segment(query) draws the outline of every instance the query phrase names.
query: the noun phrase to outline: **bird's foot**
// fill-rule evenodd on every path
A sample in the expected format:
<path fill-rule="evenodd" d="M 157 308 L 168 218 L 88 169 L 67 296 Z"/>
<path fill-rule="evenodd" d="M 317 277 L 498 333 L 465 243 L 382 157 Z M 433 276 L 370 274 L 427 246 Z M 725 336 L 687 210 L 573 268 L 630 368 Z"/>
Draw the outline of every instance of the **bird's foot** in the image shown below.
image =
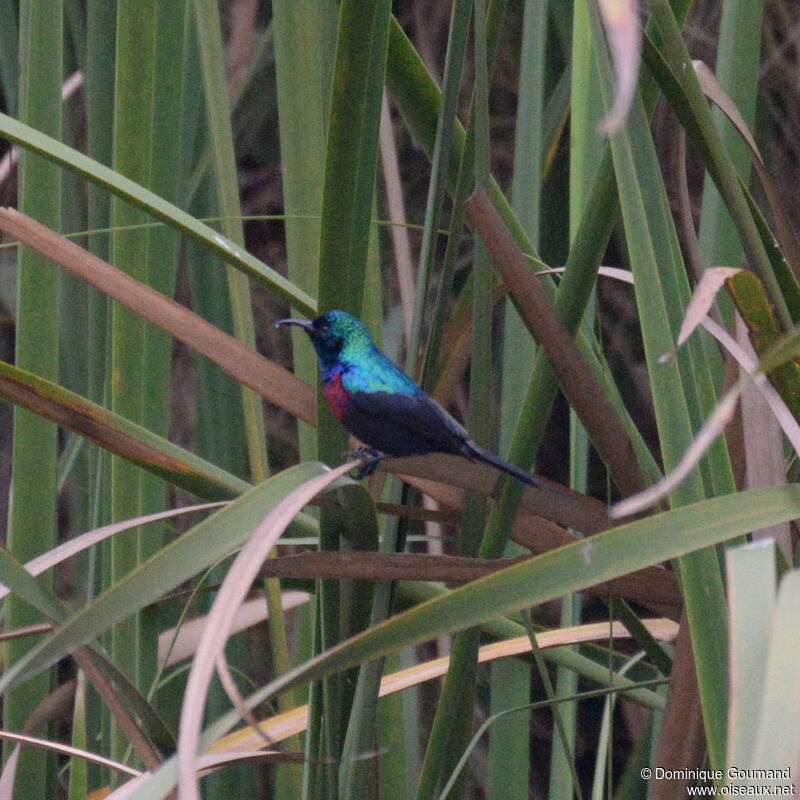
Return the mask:
<path fill-rule="evenodd" d="M 353 458 L 362 463 L 356 474 L 355 479 L 358 480 L 371 476 L 375 471 L 380 461 L 387 457 L 385 454 L 375 449 L 365 445 L 361 445 L 351 451 L 345 452 L 345 458 Z"/>

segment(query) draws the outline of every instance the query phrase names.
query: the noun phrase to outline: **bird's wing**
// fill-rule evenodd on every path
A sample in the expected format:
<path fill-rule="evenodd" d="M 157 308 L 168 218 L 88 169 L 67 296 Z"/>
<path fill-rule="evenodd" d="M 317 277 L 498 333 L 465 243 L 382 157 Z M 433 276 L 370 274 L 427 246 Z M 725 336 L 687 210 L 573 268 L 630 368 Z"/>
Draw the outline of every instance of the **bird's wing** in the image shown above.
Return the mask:
<path fill-rule="evenodd" d="M 467 433 L 447 412 L 425 393 L 418 390 L 415 394 L 379 392 L 355 392 L 350 394 L 357 412 L 350 418 L 348 427 L 359 439 L 389 455 L 412 455 L 433 452 L 460 453 L 464 444 L 469 438 Z"/>

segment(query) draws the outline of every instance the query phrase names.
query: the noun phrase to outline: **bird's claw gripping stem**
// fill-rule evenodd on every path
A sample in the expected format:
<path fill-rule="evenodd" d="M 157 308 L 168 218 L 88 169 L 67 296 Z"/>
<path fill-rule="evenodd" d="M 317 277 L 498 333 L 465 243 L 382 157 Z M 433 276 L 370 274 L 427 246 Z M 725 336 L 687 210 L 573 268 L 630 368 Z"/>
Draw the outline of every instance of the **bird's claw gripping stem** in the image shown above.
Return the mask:
<path fill-rule="evenodd" d="M 375 471 L 380 461 L 387 457 L 385 454 L 375 449 L 365 445 L 361 445 L 351 451 L 347 451 L 344 455 L 345 458 L 353 458 L 362 463 L 356 474 L 355 479 L 358 480 L 371 476 Z"/>

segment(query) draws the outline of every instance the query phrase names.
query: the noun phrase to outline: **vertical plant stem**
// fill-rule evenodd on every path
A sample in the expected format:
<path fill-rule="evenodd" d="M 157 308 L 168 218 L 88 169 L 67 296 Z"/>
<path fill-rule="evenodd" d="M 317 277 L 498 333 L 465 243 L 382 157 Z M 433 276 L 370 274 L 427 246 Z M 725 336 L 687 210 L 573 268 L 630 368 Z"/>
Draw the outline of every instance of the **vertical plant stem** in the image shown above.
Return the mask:
<path fill-rule="evenodd" d="M 115 4 L 101 0 L 87 0 L 87 63 L 85 81 L 88 155 L 104 164 L 111 164 L 114 103 L 115 26 L 116 16 Z M 107 299 L 91 287 L 89 293 L 89 339 L 88 366 L 89 398 L 97 402 L 101 402 L 105 379 Z M 88 184 L 88 226 L 90 231 L 109 228 L 111 203 L 108 192 L 93 183 Z M 109 233 L 91 232 L 88 238 L 88 250 L 107 260 L 109 251 Z"/>
<path fill-rule="evenodd" d="M 513 210 L 538 252 L 541 203 L 542 145 L 542 117 L 549 70 L 545 59 L 549 8 L 549 0 L 527 0 L 524 5 L 520 63 L 520 78 L 514 148 L 514 169 L 511 193 Z M 502 346 L 503 352 L 499 452 L 505 455 L 510 447 L 516 421 L 525 398 L 530 371 L 535 361 L 536 345 L 511 301 L 506 299 L 504 311 Z M 489 795 L 494 798 L 523 796 L 528 790 L 530 766 L 530 720 L 526 714 L 506 714 L 499 717 L 489 731 Z M 490 715 L 530 703 L 531 681 L 529 665 L 507 658 L 491 665 Z M 518 545 L 508 542 L 504 556 L 512 557 L 525 552 Z"/>
<path fill-rule="evenodd" d="M 230 114 L 219 8 L 215 0 L 194 0 L 206 106 L 208 114 L 212 161 L 216 180 L 218 208 L 222 217 L 221 229 L 226 238 L 244 246 L 244 236 L 236 160 Z M 254 483 L 264 481 L 269 475 L 268 455 L 261 398 L 253 390 L 242 387 L 242 396 L 251 475 Z M 226 267 L 235 337 L 255 349 L 255 330 L 249 281 L 240 271 Z M 265 583 L 272 660 L 277 673 L 281 674 L 291 668 L 282 607 L 279 579 L 268 579 Z M 291 696 L 280 698 L 281 709 L 286 709 L 291 702 Z"/>
<path fill-rule="evenodd" d="M 322 82 L 324 52 L 321 43 L 320 19 L 316 0 L 277 0 L 273 5 L 273 20 L 284 205 L 288 270 L 291 281 L 315 298 L 317 294 L 321 214 L 325 140 L 323 97 L 327 97 Z M 316 357 L 308 337 L 299 336 L 292 338 L 294 373 L 312 384 L 316 383 Z M 313 460 L 316 456 L 316 432 L 305 423 L 299 422 L 300 458 Z"/>
<path fill-rule="evenodd" d="M 436 713 L 417 794 L 418 800 L 432 797 L 437 785 L 452 772 L 463 753 L 471 728 L 480 631 L 471 629 L 458 634 L 455 640 L 449 668 Z M 483 446 L 488 446 L 491 433 L 490 410 L 492 362 L 491 351 L 491 275 L 488 256 L 481 242 L 476 241 L 472 275 L 473 299 L 473 343 L 470 376 L 469 428 L 474 439 Z M 471 164 L 474 170 L 473 185 L 488 187 L 490 177 L 489 166 L 490 147 L 488 118 L 489 68 L 489 55 L 494 50 L 488 41 L 486 2 L 478 0 L 474 4 L 474 31 L 476 70 L 473 109 L 474 138 Z M 486 516 L 486 501 L 470 493 L 466 499 L 463 521 L 461 555 L 474 556 L 479 549 Z M 447 796 L 456 797 L 464 793 L 464 774 Z M 462 177 L 466 177 L 465 161 L 462 165 Z"/>
<path fill-rule="evenodd" d="M 212 159 L 217 180 L 218 204 L 222 218 L 221 229 L 226 238 L 240 245 L 244 244 L 238 182 L 225 72 L 218 4 L 207 0 L 195 0 L 195 10 L 209 124 Z M 251 475 L 254 484 L 263 481 L 269 473 L 261 399 L 250 390 L 243 387 L 243 399 Z M 255 333 L 248 279 L 239 271 L 228 267 L 228 280 L 236 338 L 252 347 L 255 343 Z"/>
<path fill-rule="evenodd" d="M 681 363 L 659 364 L 658 359 L 674 342 L 681 317 L 679 291 L 688 296 L 687 278 L 673 246 L 677 239 L 662 185 L 648 181 L 647 176 L 657 174 L 654 145 L 641 104 L 635 100 L 625 129 L 610 138 L 628 247 L 637 287 L 636 295 L 665 469 L 670 470 L 676 465 L 693 438 L 690 405 L 694 385 L 709 381 L 697 351 L 687 353 Z M 691 631 L 710 757 L 713 766 L 720 769 L 724 763 L 726 712 L 728 683 L 727 664 L 726 607 L 719 564 L 713 547 L 684 556 L 679 560 L 681 579 Z M 696 470 L 669 498 L 674 507 L 701 500 L 707 494 L 700 471 Z M 606 107 L 611 106 L 610 69 L 607 55 L 598 43 L 597 60 Z M 595 43 L 602 42 L 599 20 L 593 15 Z M 641 191 L 644 185 L 651 187 L 646 198 Z M 722 487 L 726 476 L 716 474 Z M 658 259 L 655 242 L 660 242 Z"/>
<path fill-rule="evenodd" d="M 469 31 L 472 0 L 457 0 L 452 7 L 442 91 L 442 105 L 438 119 L 434 145 L 431 161 L 431 170 L 419 262 L 415 303 L 408 349 L 407 370 L 410 375 L 416 368 L 424 318 L 424 312 L 431 270 L 434 260 L 438 237 L 439 222 L 447 185 L 447 168 L 449 163 L 459 95 L 459 90 Z"/>
<path fill-rule="evenodd" d="M 319 309 L 322 313 L 337 307 L 359 315 L 363 306 L 363 287 L 366 273 L 378 156 L 379 126 L 391 11 L 391 3 L 386 0 L 344 0 L 340 7 L 327 139 L 319 255 Z M 325 797 L 334 800 L 338 795 L 337 765 L 340 758 L 347 713 L 347 701 L 340 678 L 334 677 L 323 682 L 323 746 L 327 748 L 324 758 L 327 768 Z M 336 644 L 341 637 L 340 594 L 335 581 L 322 581 L 320 587 L 320 613 L 322 646 L 326 649 Z M 320 398 L 318 417 L 318 455 L 325 463 L 337 463 L 346 447 L 346 435 Z M 320 548 L 327 550 L 338 550 L 341 518 L 334 509 L 322 509 L 320 517 Z"/>
<path fill-rule="evenodd" d="M 157 0 L 153 49 L 152 143 L 151 148 L 150 188 L 166 200 L 176 203 L 181 180 L 181 142 L 183 107 L 183 66 L 186 26 L 186 0 Z M 170 384 L 173 338 L 153 326 L 147 325 L 143 328 L 142 351 L 142 401 L 141 422 L 149 431 L 167 437 L 170 418 Z M 162 226 L 147 230 L 146 282 L 167 297 L 173 297 L 176 282 L 180 239 L 176 231 Z M 146 609 L 140 617 L 140 630 L 138 679 L 140 687 L 150 685 L 155 674 L 159 628 L 157 609 Z M 166 484 L 156 476 L 142 472 L 140 479 L 139 513 L 148 514 L 163 509 L 167 501 Z M 144 561 L 160 548 L 162 538 L 156 530 L 139 536 L 137 561 Z"/>
<path fill-rule="evenodd" d="M 117 171 L 145 186 L 150 186 L 152 155 L 152 123 L 156 9 L 155 0 L 121 0 L 118 4 L 113 166 Z M 143 401 L 146 366 L 143 357 L 145 322 L 116 303 L 112 309 L 112 357 L 110 378 L 112 410 L 138 422 L 143 419 Z M 111 466 L 112 516 L 114 520 L 128 519 L 140 514 L 141 471 L 127 461 L 114 457 Z M 115 664 L 140 687 L 141 649 L 141 616 L 137 614 L 120 623 L 113 631 L 111 649 Z M 114 265 L 141 281 L 147 281 L 147 230 L 139 229 L 115 231 L 112 242 L 112 258 Z M 115 582 L 137 565 L 139 558 L 139 530 L 114 538 L 111 549 L 111 581 Z M 119 228 L 146 222 L 146 214 L 116 198 L 112 205 L 113 225 Z M 112 757 L 123 758 L 129 743 L 115 725 L 112 729 Z"/>
<path fill-rule="evenodd" d="M 12 459 L 13 471 L 12 487 L 13 499 L 9 520 L 8 549 L 22 563 L 55 546 L 57 535 L 57 426 L 33 414 L 15 407 Z M 20 115 L 26 123 L 58 139 L 61 134 L 61 105 L 63 9 L 60 1 L 24 0 L 20 7 L 20 52 L 21 56 Z M 59 274 L 42 256 L 21 246 L 19 257 L 19 278 L 16 337 L 16 365 L 53 381 L 58 379 Z M 61 211 L 61 169 L 44 158 L 23 152 L 20 159 L 20 210 L 47 225 L 59 230 Z M 33 710 L 50 688 L 50 672 L 46 672 L 5 695 L 3 706 L 4 727 L 21 732 Z M 19 796 L 39 800 L 47 797 L 46 756 L 42 750 L 23 749 L 18 765 L 16 785 Z M 6 604 L 6 624 L 11 630 L 42 621 L 40 615 L 25 603 L 11 595 Z M 10 641 L 5 648 L 5 664 L 13 664 L 31 647 L 29 638 Z"/>
<path fill-rule="evenodd" d="M 514 170 L 511 193 L 513 210 L 532 243 L 538 248 L 541 198 L 542 134 L 542 117 L 545 87 L 545 47 L 549 1 L 545 0 L 527 0 L 524 9 L 522 41 L 520 57 L 520 82 L 514 148 Z M 502 455 L 508 453 L 513 427 L 511 422 L 518 417 L 525 395 L 529 373 L 516 365 L 534 363 L 535 343 L 510 300 L 506 300 L 503 330 L 502 413 L 499 448 Z M 512 715 L 499 719 L 500 724 L 518 724 L 518 717 Z"/>
<path fill-rule="evenodd" d="M 481 447 L 491 447 L 492 330 L 492 277 L 489 256 L 481 239 L 477 238 L 474 245 L 472 276 L 472 355 L 470 367 L 469 428 L 472 437 Z M 444 693 L 433 725 L 444 725 L 448 719 L 451 726 L 446 749 L 438 767 L 440 781 L 452 772 L 462 755 L 471 734 L 480 631 L 476 628 L 457 634 L 446 681 L 460 689 L 449 703 L 444 702 Z M 490 176 L 489 87 L 486 30 L 486 0 L 475 0 L 473 16 L 475 51 L 474 119 L 475 123 L 474 182 L 476 187 L 487 188 Z M 471 492 L 466 495 L 462 526 L 461 555 L 475 556 L 478 552 L 485 525 L 487 507 L 486 498 Z M 456 797 L 463 794 L 467 774 L 463 772 L 449 796 Z"/>
<path fill-rule="evenodd" d="M 579 229 L 594 179 L 602 162 L 604 143 L 597 131 L 597 124 L 604 114 L 594 60 L 589 11 L 586 0 L 578 0 L 573 9 L 570 139 L 569 213 L 570 245 Z M 549 796 L 552 800 L 573 797 L 573 757 L 576 729 L 577 705 L 574 701 L 555 705 L 553 714 L 559 716 L 565 738 L 561 746 L 554 743 L 551 753 Z M 570 470 L 570 486 L 585 493 L 590 441 L 574 410 L 570 409 L 569 438 Z M 579 624 L 581 613 L 581 595 L 575 594 L 563 598 L 560 624 L 565 627 Z M 577 675 L 561 667 L 557 672 L 556 687 L 558 696 L 571 696 L 577 692 Z M 592 292 L 584 314 L 584 323 L 590 326 L 595 314 L 595 298 Z"/>
<path fill-rule="evenodd" d="M 116 42 L 116 3 L 103 0 L 87 0 L 86 15 L 86 69 L 85 82 L 87 138 L 87 154 L 103 164 L 112 164 Z M 107 297 L 92 287 L 88 287 L 87 378 L 89 400 L 105 405 L 109 405 L 108 361 L 110 304 Z M 111 198 L 106 190 L 90 182 L 87 188 L 87 221 L 89 230 L 88 249 L 100 258 L 109 259 L 110 237 Z M 88 443 L 89 491 L 93 524 L 97 526 L 110 521 L 110 456 L 100 448 Z M 86 579 L 87 597 L 101 582 L 101 566 L 110 566 L 112 543 L 106 541 L 96 555 L 90 556 Z M 110 715 L 88 694 L 88 724 L 93 732 L 103 731 L 107 737 Z"/>
<path fill-rule="evenodd" d="M 715 73 L 741 113 L 745 122 L 752 129 L 755 113 L 760 55 L 763 6 L 762 0 L 729 0 L 723 4 Z M 742 250 L 733 221 L 711 177 L 706 175 L 703 188 L 703 203 L 699 237 L 699 243 L 706 267 L 721 265 L 739 266 Z M 743 182 L 747 184 L 750 172 L 750 160 L 746 144 L 720 110 L 714 109 L 713 114 L 722 142 Z"/>

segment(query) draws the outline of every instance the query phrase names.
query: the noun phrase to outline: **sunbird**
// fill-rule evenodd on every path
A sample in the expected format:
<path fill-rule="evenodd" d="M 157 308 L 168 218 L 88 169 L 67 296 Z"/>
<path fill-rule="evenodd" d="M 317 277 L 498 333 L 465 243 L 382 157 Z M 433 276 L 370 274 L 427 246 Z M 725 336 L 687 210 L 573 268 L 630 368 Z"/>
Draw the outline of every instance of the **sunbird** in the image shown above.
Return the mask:
<path fill-rule="evenodd" d="M 370 474 L 382 458 L 412 456 L 439 453 L 459 455 L 475 462 L 484 462 L 528 485 L 552 489 L 551 486 L 477 445 L 461 425 L 377 348 L 369 331 L 361 321 L 346 312 L 333 310 L 311 321 L 291 318 L 278 321 L 274 326 L 297 325 L 309 336 L 318 357 L 324 396 L 333 414 L 343 427 L 368 447 L 356 452 Z"/>

